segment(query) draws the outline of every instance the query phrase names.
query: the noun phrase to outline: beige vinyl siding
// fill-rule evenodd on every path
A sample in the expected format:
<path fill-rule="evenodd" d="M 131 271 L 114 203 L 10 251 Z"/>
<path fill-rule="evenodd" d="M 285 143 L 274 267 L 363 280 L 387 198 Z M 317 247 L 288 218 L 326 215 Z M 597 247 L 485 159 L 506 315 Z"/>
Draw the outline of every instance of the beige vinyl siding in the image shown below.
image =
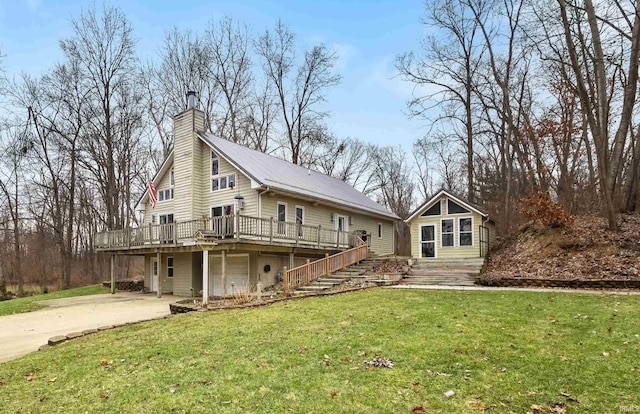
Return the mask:
<path fill-rule="evenodd" d="M 175 184 L 174 217 L 176 221 L 188 221 L 198 216 L 201 206 L 199 193 L 195 191 L 199 176 L 193 172 L 200 168 L 200 154 L 202 146 L 195 132 L 204 130 L 204 113 L 194 110 L 188 110 L 174 117 L 174 132 L 175 136 L 173 154 Z"/>
<path fill-rule="evenodd" d="M 351 218 L 351 222 L 348 227 L 348 231 L 365 230 L 371 234 L 371 249 L 379 254 L 393 254 L 393 222 L 391 221 L 347 211 L 322 204 L 314 205 L 310 202 L 291 197 L 278 194 L 273 195 L 270 193 L 262 195 L 262 217 L 267 219 L 272 217 L 277 221 L 277 203 L 282 202 L 287 203 L 286 221 L 295 222 L 295 207 L 300 206 L 304 208 L 304 225 L 321 226 L 328 229 L 336 229 L 336 223 L 331 221 L 331 214 L 346 216 Z M 378 240 L 377 235 L 378 222 L 383 224 L 383 237 Z"/>
<path fill-rule="evenodd" d="M 479 257 L 480 253 L 479 236 L 479 226 L 482 225 L 483 217 L 479 214 L 472 211 L 468 213 L 456 214 L 449 215 L 446 209 L 446 196 L 439 201 L 442 203 L 441 208 L 442 215 L 436 216 L 418 216 L 410 222 L 411 238 L 411 255 L 416 258 L 421 258 L 420 233 L 420 225 L 435 224 L 436 252 L 436 258 L 468 258 Z M 473 246 L 459 246 L 459 218 L 472 218 L 472 228 Z M 441 219 L 454 219 L 454 246 L 450 247 L 443 247 L 441 241 L 442 239 L 441 234 L 442 230 L 441 223 Z M 494 231 L 494 229 L 490 229 L 490 236 Z"/>
<path fill-rule="evenodd" d="M 144 214 L 143 224 L 147 224 L 151 223 L 152 215 L 156 215 L 156 223 L 160 222 L 157 217 L 164 214 L 174 213 L 174 201 L 176 196 L 174 188 L 174 199 L 172 200 L 157 202 L 156 206 L 153 210 L 149 201 L 147 201 L 144 208 L 145 216 Z M 156 189 L 158 193 L 162 190 L 169 189 L 170 187 L 170 172 L 173 167 L 173 161 L 169 159 L 167 167 L 166 173 L 157 180 Z"/>
<path fill-rule="evenodd" d="M 202 169 L 203 173 L 201 181 L 201 192 L 203 200 L 201 214 L 207 217 L 211 215 L 210 208 L 213 206 L 221 206 L 231 204 L 236 205 L 235 197 L 239 194 L 244 198 L 244 208 L 240 213 L 244 215 L 257 216 L 257 200 L 258 198 L 256 190 L 252 189 L 250 180 L 242 173 L 234 167 L 222 157 L 219 155 L 219 173 L 217 177 L 228 176 L 235 173 L 236 186 L 232 189 L 229 188 L 216 191 L 211 191 L 211 152 L 210 148 L 203 143 L 202 160 L 204 165 Z"/>
<path fill-rule="evenodd" d="M 158 276 L 161 287 L 161 293 L 173 293 L 182 296 L 188 296 L 187 294 L 179 293 L 175 293 L 176 285 L 179 291 L 181 291 L 183 283 L 181 279 L 177 278 L 179 272 L 183 274 L 183 278 L 186 275 L 184 271 L 184 261 L 186 256 L 191 254 L 180 253 L 182 254 L 161 254 L 161 262 L 158 267 L 159 276 Z M 145 255 L 145 264 L 144 285 L 146 290 L 151 290 L 151 279 L 152 261 L 158 257 L 154 254 L 152 255 Z M 174 257 L 174 277 L 172 278 L 167 277 L 167 257 Z M 188 278 L 191 274 L 191 271 L 188 272 Z"/>

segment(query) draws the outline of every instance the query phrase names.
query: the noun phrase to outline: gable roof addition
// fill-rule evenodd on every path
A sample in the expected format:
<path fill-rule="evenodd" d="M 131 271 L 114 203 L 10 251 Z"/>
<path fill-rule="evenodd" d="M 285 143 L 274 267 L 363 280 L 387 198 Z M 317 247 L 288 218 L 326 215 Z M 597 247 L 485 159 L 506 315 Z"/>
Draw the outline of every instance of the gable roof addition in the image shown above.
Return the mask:
<path fill-rule="evenodd" d="M 400 218 L 350 185 L 339 179 L 300 166 L 270 155 L 240 145 L 211 134 L 198 133 L 199 137 L 213 149 L 220 153 L 231 164 L 258 184 L 266 187 L 337 204 L 353 209 L 353 208 L 396 220 Z"/>
<path fill-rule="evenodd" d="M 484 217 L 488 217 L 488 213 L 479 207 L 465 200 L 460 197 L 455 195 L 448 190 L 442 189 L 426 201 L 410 214 L 408 218 L 404 220 L 407 224 L 408 223 L 432 206 L 435 202 L 440 200 L 442 196 L 446 195 L 450 199 L 458 204 L 467 208 L 483 216 Z"/>

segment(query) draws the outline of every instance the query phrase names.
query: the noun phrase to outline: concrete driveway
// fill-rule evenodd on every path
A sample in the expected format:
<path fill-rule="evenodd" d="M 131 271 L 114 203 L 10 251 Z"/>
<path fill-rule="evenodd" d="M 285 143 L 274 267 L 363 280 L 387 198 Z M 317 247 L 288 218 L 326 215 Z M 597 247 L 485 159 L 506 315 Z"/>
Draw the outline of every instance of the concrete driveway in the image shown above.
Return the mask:
<path fill-rule="evenodd" d="M 128 292 L 95 295 L 40 301 L 48 307 L 33 312 L 4 316 L 0 316 L 0 362 L 11 360 L 35 351 L 52 337 L 110 325 L 119 324 L 168 315 L 169 311 L 169 304 L 179 299 L 169 295 L 158 298 L 153 294 L 147 294 Z"/>

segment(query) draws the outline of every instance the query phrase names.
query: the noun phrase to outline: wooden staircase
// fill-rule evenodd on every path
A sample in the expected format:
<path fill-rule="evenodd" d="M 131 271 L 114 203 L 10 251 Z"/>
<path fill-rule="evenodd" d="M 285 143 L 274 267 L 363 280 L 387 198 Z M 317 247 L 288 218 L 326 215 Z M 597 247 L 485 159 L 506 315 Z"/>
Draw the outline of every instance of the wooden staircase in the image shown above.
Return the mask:
<path fill-rule="evenodd" d="M 471 258 L 469 259 L 421 259 L 415 260 L 408 273 L 402 280 L 401 283 L 407 285 L 434 285 L 457 286 L 473 286 L 478 275 L 484 263 L 484 258 Z"/>
<path fill-rule="evenodd" d="M 318 278 L 316 281 L 309 284 L 297 287 L 294 293 L 299 294 L 305 294 L 322 292 L 347 282 L 365 282 L 376 278 L 376 275 L 366 275 L 376 267 L 379 262 L 375 253 L 369 252 L 368 257 L 360 262 L 326 276 Z"/>

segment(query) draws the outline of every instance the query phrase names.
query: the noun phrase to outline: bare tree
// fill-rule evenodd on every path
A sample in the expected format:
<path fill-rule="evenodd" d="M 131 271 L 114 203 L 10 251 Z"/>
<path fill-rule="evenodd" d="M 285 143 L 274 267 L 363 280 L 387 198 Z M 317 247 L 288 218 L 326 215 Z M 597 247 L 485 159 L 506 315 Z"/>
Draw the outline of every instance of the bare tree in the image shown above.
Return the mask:
<path fill-rule="evenodd" d="M 253 83 L 253 79 L 251 71 L 252 65 L 249 54 L 250 40 L 248 29 L 245 25 L 235 24 L 230 17 L 226 17 L 218 22 L 210 22 L 205 31 L 205 42 L 207 53 L 207 57 L 210 61 L 206 67 L 209 71 L 209 75 L 214 81 L 222 96 L 219 113 L 214 114 L 216 118 L 215 122 L 217 134 L 234 142 L 239 142 L 242 138 L 240 134 L 240 121 L 249 106 Z"/>
<path fill-rule="evenodd" d="M 23 171 L 25 156 L 30 149 L 29 141 L 24 139 L 25 123 L 16 118 L 12 124 L 5 124 L 0 127 L 1 159 L 2 164 L 0 170 L 0 196 L 4 197 L 2 201 L 9 213 L 10 231 L 13 237 L 11 241 L 13 246 L 12 263 L 13 279 L 18 281 L 18 296 L 24 295 L 24 281 L 22 265 L 22 222 L 24 218 L 22 202 L 23 198 L 22 188 L 23 184 Z"/>
<path fill-rule="evenodd" d="M 376 192 L 378 201 L 403 219 L 408 217 L 414 204 L 414 195 L 415 185 L 412 179 L 411 169 L 408 164 L 405 152 L 399 147 L 375 147 L 372 152 L 373 175 L 376 185 Z M 397 244 L 396 251 L 400 254 L 408 254 L 410 243 L 410 234 L 408 226 L 402 222 L 397 224 L 395 228 Z"/>
<path fill-rule="evenodd" d="M 603 50 L 605 46 L 602 18 L 599 18 L 592 0 L 584 0 L 584 9 L 575 7 L 564 0 L 557 0 L 561 18 L 565 44 L 566 44 L 570 62 L 569 68 L 575 73 L 576 87 L 595 147 L 598 174 L 605 213 L 611 230 L 617 230 L 616 212 L 617 208 L 615 197 L 626 144 L 630 129 L 638 86 L 638 67 L 640 55 L 640 1 L 633 2 L 633 10 L 626 12 L 619 1 L 614 2 L 628 24 L 631 33 L 629 50 L 626 60 L 626 69 L 623 62 L 619 63 Z M 615 89 L 611 87 L 616 78 L 615 73 L 622 70 L 626 72 L 625 80 L 620 84 L 623 94 L 616 133 L 610 138 L 610 129 L 613 115 L 611 105 L 612 95 Z M 584 42 L 583 33 L 588 33 L 589 43 Z M 586 15 L 586 23 L 582 17 L 583 11 Z"/>
<path fill-rule="evenodd" d="M 371 194 L 375 189 L 375 184 L 372 173 L 372 164 L 371 160 L 373 151 L 373 146 L 361 140 L 353 138 L 347 138 L 341 139 L 331 136 L 320 150 L 316 157 L 314 166 L 321 172 L 339 179 L 349 184 L 358 189 L 365 194 Z"/>
<path fill-rule="evenodd" d="M 135 45 L 130 24 L 123 12 L 116 8 L 106 7 L 100 12 L 94 9 L 83 11 L 77 19 L 72 20 L 73 37 L 60 41 L 61 48 L 69 60 L 79 62 L 80 75 L 84 87 L 88 92 L 87 133 L 83 135 L 80 147 L 85 156 L 80 157 L 81 164 L 88 172 L 93 182 L 101 191 L 101 195 L 106 211 L 104 222 L 105 226 L 110 229 L 121 227 L 129 216 L 130 187 L 131 177 L 129 168 L 132 145 L 134 147 L 141 116 L 140 109 L 140 97 L 136 96 L 135 73 Z"/>
<path fill-rule="evenodd" d="M 460 128 L 459 138 L 463 145 L 466 153 L 467 173 L 467 196 L 472 202 L 475 198 L 473 169 L 475 122 L 474 118 L 473 97 L 476 84 L 475 78 L 486 47 L 479 33 L 479 26 L 485 17 L 486 9 L 491 6 L 491 2 L 478 2 L 477 16 L 472 13 L 466 0 L 438 0 L 431 2 L 425 2 L 427 13 L 423 23 L 431 29 L 437 29 L 437 34 L 431 34 L 421 41 L 421 56 L 416 56 L 413 52 L 401 54 L 396 60 L 396 66 L 403 78 L 417 86 L 413 92 L 420 93 L 408 102 L 410 115 L 426 119 L 433 129 L 444 122 L 444 129 L 456 131 Z M 421 92 L 425 89 L 432 92 Z"/>
<path fill-rule="evenodd" d="M 315 140 L 321 136 L 318 132 L 323 128 L 322 122 L 326 115 L 318 106 L 324 101 L 326 90 L 330 87 L 338 84 L 341 77 L 333 72 L 337 56 L 336 52 L 321 44 L 313 47 L 309 50 L 305 51 L 302 63 L 296 68 L 296 56 L 295 35 L 279 20 L 273 32 L 267 31 L 260 37 L 257 43 L 257 51 L 262 59 L 262 65 L 266 76 L 275 88 L 280 112 L 286 135 L 286 144 L 290 153 L 290 158 L 293 163 L 300 164 L 302 155 L 311 147 L 317 144 Z"/>

